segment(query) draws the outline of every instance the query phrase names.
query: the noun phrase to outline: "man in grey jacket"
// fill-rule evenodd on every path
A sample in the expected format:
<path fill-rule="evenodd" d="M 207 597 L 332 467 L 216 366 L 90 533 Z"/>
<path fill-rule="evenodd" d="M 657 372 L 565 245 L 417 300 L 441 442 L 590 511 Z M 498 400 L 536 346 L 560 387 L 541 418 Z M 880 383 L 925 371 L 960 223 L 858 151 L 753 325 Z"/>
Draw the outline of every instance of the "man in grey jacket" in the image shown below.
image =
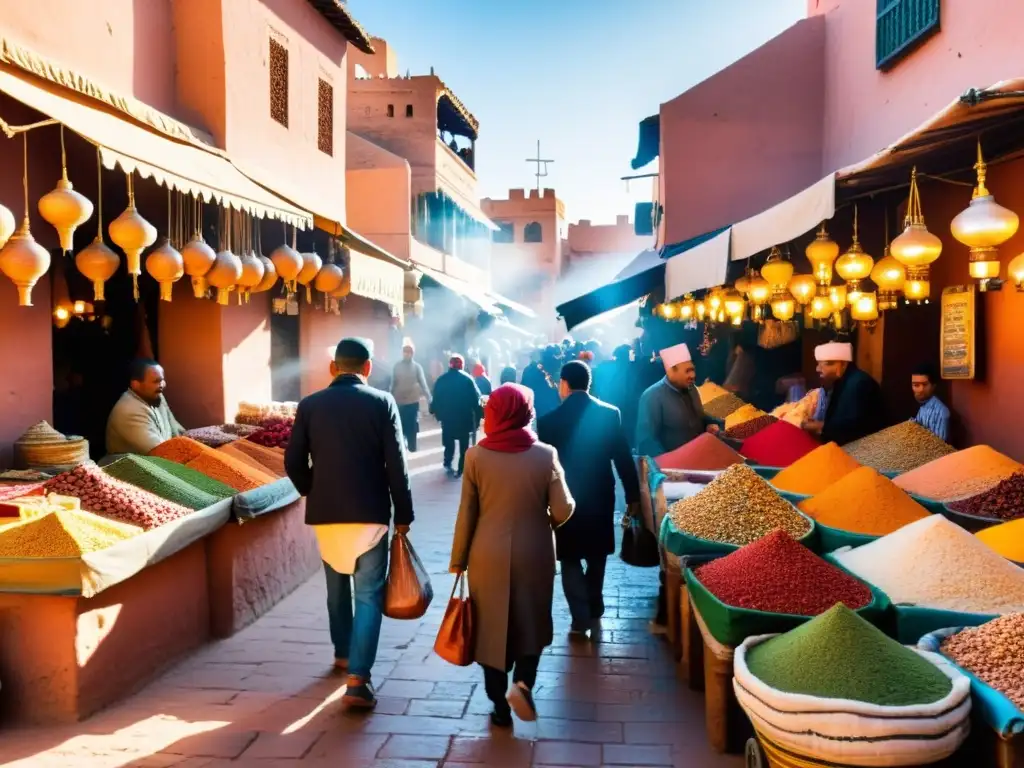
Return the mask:
<path fill-rule="evenodd" d="M 153 360 L 142 359 L 133 361 L 130 370 L 130 387 L 121 397 L 109 415 L 106 433 L 106 451 L 108 455 L 123 454 L 147 454 L 161 443 L 183 434 L 185 430 L 175 419 L 163 395 L 166 386 L 163 368 Z"/>
<path fill-rule="evenodd" d="M 419 426 L 420 397 L 425 397 L 429 407 L 430 401 L 430 393 L 423 368 L 414 358 L 416 351 L 411 340 L 407 339 L 403 346 L 403 359 L 394 368 L 391 385 L 391 392 L 397 404 L 403 432 L 409 452 L 417 451 L 417 437 Z"/>

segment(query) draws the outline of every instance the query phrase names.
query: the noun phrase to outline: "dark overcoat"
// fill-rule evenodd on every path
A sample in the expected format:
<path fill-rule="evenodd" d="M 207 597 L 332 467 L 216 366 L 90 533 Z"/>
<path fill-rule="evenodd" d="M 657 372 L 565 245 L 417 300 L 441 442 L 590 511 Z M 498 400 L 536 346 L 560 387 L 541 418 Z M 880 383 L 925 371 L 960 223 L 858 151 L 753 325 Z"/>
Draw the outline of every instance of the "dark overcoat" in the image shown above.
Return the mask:
<path fill-rule="evenodd" d="M 476 430 L 482 417 L 481 394 L 473 378 L 463 370 L 450 369 L 436 380 L 431 403 L 431 412 L 438 420 L 445 430 L 458 434 L 468 434 Z"/>

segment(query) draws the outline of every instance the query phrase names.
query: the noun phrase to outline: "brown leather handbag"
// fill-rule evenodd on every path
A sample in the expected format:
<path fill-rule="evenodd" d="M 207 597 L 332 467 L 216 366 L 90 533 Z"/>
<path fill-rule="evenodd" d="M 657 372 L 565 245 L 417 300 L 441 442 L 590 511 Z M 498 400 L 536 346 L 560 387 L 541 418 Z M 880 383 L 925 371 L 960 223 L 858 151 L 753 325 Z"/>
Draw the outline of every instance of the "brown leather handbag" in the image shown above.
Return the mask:
<path fill-rule="evenodd" d="M 426 612 L 433 598 L 433 590 L 427 572 L 408 539 L 405 533 L 395 533 L 390 548 L 390 561 L 385 592 L 383 614 L 389 618 L 403 620 L 412 620 L 421 618 Z"/>
<path fill-rule="evenodd" d="M 438 656 L 454 665 L 462 667 L 468 666 L 473 662 L 474 646 L 473 622 L 471 598 L 466 597 L 465 586 L 465 575 L 463 571 L 456 579 L 449 602 L 434 645 L 434 651 Z M 458 597 L 454 596 L 457 588 L 459 592 Z"/>

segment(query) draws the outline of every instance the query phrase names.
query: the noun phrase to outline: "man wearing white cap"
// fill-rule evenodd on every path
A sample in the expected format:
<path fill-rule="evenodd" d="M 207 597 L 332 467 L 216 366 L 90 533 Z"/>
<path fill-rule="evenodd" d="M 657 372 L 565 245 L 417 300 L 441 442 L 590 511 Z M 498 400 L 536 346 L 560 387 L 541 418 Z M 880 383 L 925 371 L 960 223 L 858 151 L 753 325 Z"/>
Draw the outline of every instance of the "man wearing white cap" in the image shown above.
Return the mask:
<path fill-rule="evenodd" d="M 833 442 L 843 445 L 880 430 L 885 426 L 883 403 L 881 390 L 877 382 L 854 365 L 852 344 L 843 342 L 831 342 L 819 345 L 815 349 L 816 368 L 827 395 L 827 405 L 823 419 L 806 421 L 802 426 L 806 431 L 819 437 L 824 442 Z"/>
<path fill-rule="evenodd" d="M 658 456 L 678 448 L 706 431 L 716 433 L 720 429 L 704 412 L 699 394 L 693 385 L 696 378 L 695 369 L 687 344 L 683 343 L 661 350 L 660 354 L 665 370 L 665 377 L 645 391 L 640 398 L 637 431 L 637 445 L 640 456 Z"/>

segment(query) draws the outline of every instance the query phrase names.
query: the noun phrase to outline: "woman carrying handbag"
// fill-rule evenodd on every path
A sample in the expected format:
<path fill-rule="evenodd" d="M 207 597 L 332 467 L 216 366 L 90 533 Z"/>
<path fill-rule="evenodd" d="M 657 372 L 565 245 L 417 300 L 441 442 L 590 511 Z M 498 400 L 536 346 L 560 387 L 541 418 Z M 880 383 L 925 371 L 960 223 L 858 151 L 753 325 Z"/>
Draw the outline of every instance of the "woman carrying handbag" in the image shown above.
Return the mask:
<path fill-rule="evenodd" d="M 491 720 L 496 727 L 512 726 L 512 711 L 524 722 L 537 719 L 532 694 L 541 654 L 553 639 L 552 605 L 555 571 L 553 529 L 568 520 L 575 508 L 554 448 L 540 443 L 529 427 L 533 418 L 532 393 L 521 385 L 507 384 L 496 388 L 486 404 L 484 428 L 487 436 L 467 454 L 461 501 L 455 528 L 450 570 L 461 578 L 467 570 L 474 576 L 469 586 L 472 605 L 472 660 L 483 666 L 485 690 L 494 707 Z M 508 672 L 512 672 L 513 686 L 509 688 Z"/>

